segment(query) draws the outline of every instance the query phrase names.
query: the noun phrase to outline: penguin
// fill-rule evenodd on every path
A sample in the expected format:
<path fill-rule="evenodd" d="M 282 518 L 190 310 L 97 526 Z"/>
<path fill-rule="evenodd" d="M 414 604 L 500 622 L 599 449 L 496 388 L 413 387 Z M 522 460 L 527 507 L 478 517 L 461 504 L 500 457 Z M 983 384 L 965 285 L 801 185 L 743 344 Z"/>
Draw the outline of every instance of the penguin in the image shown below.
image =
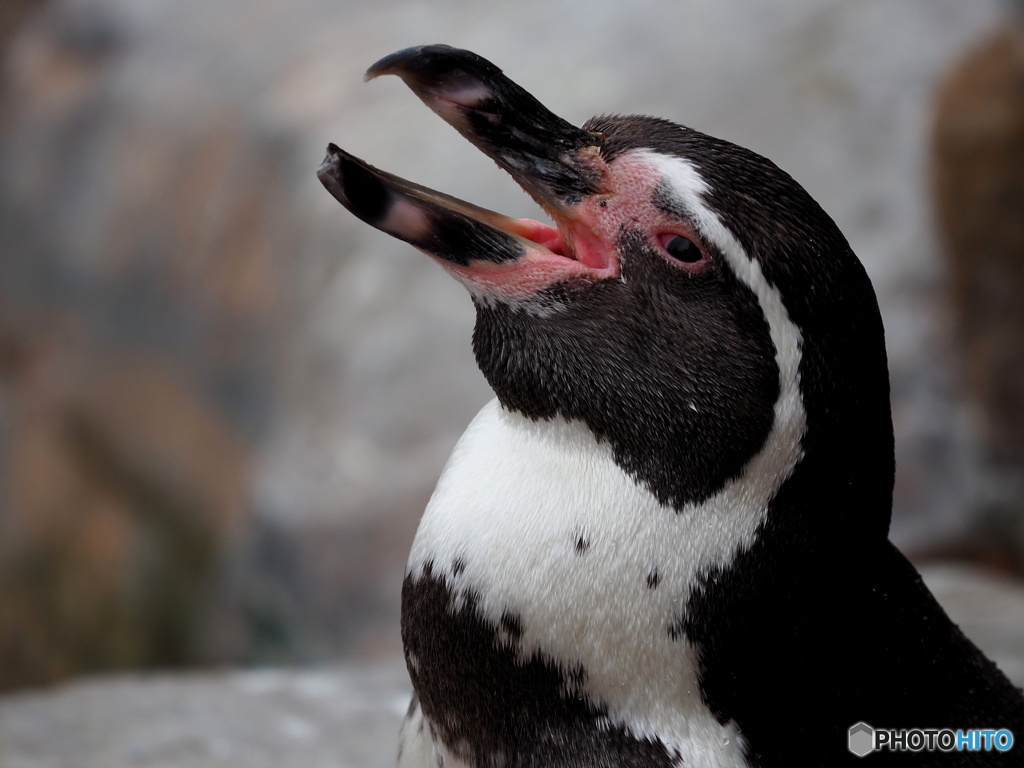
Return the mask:
<path fill-rule="evenodd" d="M 403 579 L 401 632 L 414 694 L 398 740 L 401 768 L 722 768 L 857 764 L 847 733 L 858 722 L 878 728 L 1006 729 L 1024 738 L 1024 697 L 944 613 L 908 560 L 888 541 L 894 473 L 894 448 L 883 324 L 869 278 L 835 223 L 794 179 L 755 152 L 665 120 L 647 116 L 599 115 L 579 128 L 558 117 L 486 59 L 468 51 L 431 44 L 393 53 L 370 67 L 366 78 L 397 74 L 425 104 L 507 171 L 554 222 L 506 217 L 379 170 L 331 143 L 317 175 L 328 191 L 359 219 L 429 255 L 467 288 L 476 311 L 472 350 L 494 394 L 459 439 L 420 521 Z M 877 764 L 984 765 L 1024 761 L 1017 743 L 1008 752 L 875 752 Z"/>

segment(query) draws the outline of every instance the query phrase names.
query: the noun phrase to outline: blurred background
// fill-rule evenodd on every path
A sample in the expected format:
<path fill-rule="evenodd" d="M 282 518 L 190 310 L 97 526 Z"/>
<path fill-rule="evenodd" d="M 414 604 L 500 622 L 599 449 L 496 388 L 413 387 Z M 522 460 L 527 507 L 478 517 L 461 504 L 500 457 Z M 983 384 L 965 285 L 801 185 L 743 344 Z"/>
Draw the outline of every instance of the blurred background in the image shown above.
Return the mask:
<path fill-rule="evenodd" d="M 1020 579 L 1024 568 L 1024 37 L 1016 7 L 996 0 L 728 0 L 665 0 L 641 3 L 523 0 L 510 3 L 314 0 L 3 0 L 0 10 L 0 690 L 30 687 L 100 670 L 388 660 L 399 657 L 398 602 L 403 563 L 420 513 L 457 436 L 490 394 L 470 355 L 472 309 L 464 290 L 421 254 L 356 222 L 322 189 L 314 174 L 329 140 L 397 174 L 512 215 L 540 216 L 514 183 L 431 113 L 395 78 L 363 84 L 362 71 L 382 55 L 413 44 L 443 42 L 481 52 L 561 116 L 577 123 L 604 111 L 654 113 L 750 147 L 791 172 L 838 221 L 875 282 L 887 328 L 898 461 L 893 538 L 919 562 L 959 558 Z"/>

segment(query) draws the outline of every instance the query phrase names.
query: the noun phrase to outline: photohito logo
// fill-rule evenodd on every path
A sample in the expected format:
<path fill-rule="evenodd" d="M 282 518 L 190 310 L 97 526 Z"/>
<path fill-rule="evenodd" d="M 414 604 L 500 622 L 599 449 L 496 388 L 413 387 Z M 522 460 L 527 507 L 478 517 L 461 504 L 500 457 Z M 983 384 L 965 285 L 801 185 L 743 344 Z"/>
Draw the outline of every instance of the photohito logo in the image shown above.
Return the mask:
<path fill-rule="evenodd" d="M 875 751 L 911 752 L 932 751 L 950 752 L 955 751 L 989 751 L 1006 752 L 1012 748 L 1014 741 L 1013 733 L 1006 729 L 978 729 L 964 730 L 942 729 L 891 729 L 875 728 L 863 722 L 858 722 L 848 730 L 848 750 L 858 757 L 863 757 Z"/>

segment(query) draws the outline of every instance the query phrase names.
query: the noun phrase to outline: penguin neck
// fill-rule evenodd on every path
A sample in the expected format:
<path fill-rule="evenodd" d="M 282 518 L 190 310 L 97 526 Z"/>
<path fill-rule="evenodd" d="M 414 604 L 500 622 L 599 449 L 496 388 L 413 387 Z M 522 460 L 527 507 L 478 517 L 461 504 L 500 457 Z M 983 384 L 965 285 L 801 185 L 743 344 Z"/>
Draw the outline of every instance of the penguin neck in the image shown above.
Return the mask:
<path fill-rule="evenodd" d="M 539 421 L 569 420 L 585 424 L 596 439 L 609 445 L 619 466 L 666 505 L 678 511 L 712 498 L 764 448 L 776 421 L 775 406 L 783 398 L 788 406 L 795 404 L 795 356 L 787 355 L 783 372 L 775 345 L 794 352 L 796 344 L 774 334 L 753 293 L 737 283 L 729 287 L 747 299 L 734 307 L 717 287 L 679 313 L 664 311 L 665 296 L 640 279 L 631 283 L 607 283 L 593 286 L 542 316 L 521 306 L 496 305 L 479 307 L 473 340 L 478 365 L 506 409 Z M 726 329 L 716 334 L 693 332 L 694 315 Z M 722 365 L 729 358 L 748 362 L 738 365 Z M 788 393 L 780 393 L 780 382 L 789 387 Z"/>
<path fill-rule="evenodd" d="M 884 545 L 888 538 L 895 470 L 894 446 L 887 359 L 882 321 L 863 267 L 853 261 L 838 279 L 860 288 L 835 297 L 835 311 L 826 316 L 812 313 L 810 306 L 791 299 L 787 305 L 794 323 L 808 330 L 802 337 L 798 379 L 806 418 L 806 428 L 802 437 L 803 457 L 774 500 L 771 515 L 775 531 L 788 531 L 790 542 L 812 542 L 835 557 L 858 556 L 858 550 Z M 779 558 L 802 553 L 781 549 L 789 545 L 779 537 Z"/>

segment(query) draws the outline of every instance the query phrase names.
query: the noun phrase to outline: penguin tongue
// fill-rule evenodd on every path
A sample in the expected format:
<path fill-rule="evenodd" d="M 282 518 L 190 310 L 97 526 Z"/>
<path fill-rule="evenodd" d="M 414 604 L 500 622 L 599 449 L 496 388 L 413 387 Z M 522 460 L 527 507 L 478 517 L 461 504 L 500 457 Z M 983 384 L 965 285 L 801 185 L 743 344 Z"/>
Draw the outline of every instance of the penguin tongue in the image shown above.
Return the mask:
<path fill-rule="evenodd" d="M 580 216 L 573 219 L 559 221 L 561 226 L 557 227 L 530 219 L 514 219 L 513 231 L 554 254 L 576 261 L 585 266 L 597 270 L 608 270 L 612 265 L 612 259 L 607 246 L 581 221 Z"/>
<path fill-rule="evenodd" d="M 559 228 L 538 221 L 526 218 L 509 220 L 509 229 L 515 233 L 537 245 L 557 255 L 564 256 L 571 259 L 575 259 L 575 255 L 572 251 L 571 243 L 567 243 L 563 238 Z"/>

